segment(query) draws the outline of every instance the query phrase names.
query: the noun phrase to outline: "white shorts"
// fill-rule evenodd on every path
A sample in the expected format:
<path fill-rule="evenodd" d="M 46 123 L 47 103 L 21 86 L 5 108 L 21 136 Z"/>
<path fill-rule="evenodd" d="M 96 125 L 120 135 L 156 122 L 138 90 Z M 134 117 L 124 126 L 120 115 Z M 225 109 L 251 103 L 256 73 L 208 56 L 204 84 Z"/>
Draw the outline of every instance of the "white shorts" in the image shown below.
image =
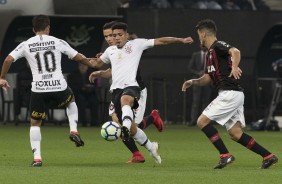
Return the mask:
<path fill-rule="evenodd" d="M 244 109 L 243 104 L 244 106 L 244 93 L 240 91 L 226 90 L 221 90 L 223 91 L 219 91 L 219 93 L 217 97 L 207 106 L 203 112 L 203 114 L 209 118 L 211 120 L 215 121 L 221 125 L 226 127 L 227 130 L 231 129 L 238 121 L 241 123 L 242 128 L 245 127 Z"/>
<path fill-rule="evenodd" d="M 139 106 L 135 111 L 134 109 L 135 118 L 135 122 L 136 124 L 140 124 L 142 121 L 144 117 L 146 106 L 147 94 L 147 90 L 145 87 L 140 93 L 140 99 L 138 101 Z M 115 111 L 114 104 L 111 102 L 109 106 L 109 116 L 113 116 L 112 115 Z"/>

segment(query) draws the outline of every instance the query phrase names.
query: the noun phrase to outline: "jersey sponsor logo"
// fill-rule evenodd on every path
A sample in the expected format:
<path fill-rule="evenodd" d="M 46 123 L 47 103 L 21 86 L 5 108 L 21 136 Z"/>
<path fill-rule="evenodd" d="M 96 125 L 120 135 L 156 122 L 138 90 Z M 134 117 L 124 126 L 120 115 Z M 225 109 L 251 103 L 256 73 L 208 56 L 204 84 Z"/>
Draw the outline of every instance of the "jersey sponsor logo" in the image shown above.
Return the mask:
<path fill-rule="evenodd" d="M 211 66 L 207 66 L 208 72 L 209 73 L 216 71 L 214 66 L 212 64 Z"/>
<path fill-rule="evenodd" d="M 34 47 L 41 47 L 55 45 L 55 41 L 48 41 L 46 42 L 39 42 L 28 44 L 28 46 L 29 48 Z"/>
<path fill-rule="evenodd" d="M 72 32 L 66 38 L 66 40 L 67 42 L 75 47 L 85 44 L 91 39 L 89 32 L 92 30 L 94 30 L 94 27 L 88 27 L 84 24 L 79 27 L 71 26 Z"/>
<path fill-rule="evenodd" d="M 55 45 L 55 41 L 48 41 L 44 42 L 37 42 L 29 44 L 28 45 L 29 49 L 30 47 L 30 52 L 35 52 L 47 50 L 54 50 L 56 49 L 54 45 Z"/>
<path fill-rule="evenodd" d="M 47 118 L 46 117 L 46 113 L 45 112 L 41 113 L 39 112 L 33 111 L 31 115 L 31 117 L 38 119 L 38 118 L 43 119 Z"/>
<path fill-rule="evenodd" d="M 35 84 L 36 87 L 45 87 L 56 86 L 60 86 L 61 85 L 61 81 L 59 80 L 53 80 L 49 81 L 36 81 Z"/>
<path fill-rule="evenodd" d="M 230 45 L 223 41 L 218 41 L 218 43 L 226 47 L 230 47 Z"/>
<path fill-rule="evenodd" d="M 47 50 L 47 51 L 50 50 L 54 50 L 57 48 L 54 46 L 50 46 L 46 47 L 40 47 L 32 48 L 31 47 L 30 52 L 35 52 Z"/>

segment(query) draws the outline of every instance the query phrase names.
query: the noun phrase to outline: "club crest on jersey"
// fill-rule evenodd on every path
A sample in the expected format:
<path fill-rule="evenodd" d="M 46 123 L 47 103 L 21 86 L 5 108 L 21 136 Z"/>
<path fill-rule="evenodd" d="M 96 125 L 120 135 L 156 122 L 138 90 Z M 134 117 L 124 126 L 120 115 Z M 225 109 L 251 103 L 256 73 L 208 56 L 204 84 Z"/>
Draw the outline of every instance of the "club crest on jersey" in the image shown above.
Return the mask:
<path fill-rule="evenodd" d="M 208 73 L 215 72 L 216 71 L 214 66 L 212 65 L 209 66 L 207 66 L 208 72 Z"/>
<path fill-rule="evenodd" d="M 133 46 L 129 45 L 125 47 L 125 51 L 128 55 L 129 54 L 132 52 L 132 47 Z"/>

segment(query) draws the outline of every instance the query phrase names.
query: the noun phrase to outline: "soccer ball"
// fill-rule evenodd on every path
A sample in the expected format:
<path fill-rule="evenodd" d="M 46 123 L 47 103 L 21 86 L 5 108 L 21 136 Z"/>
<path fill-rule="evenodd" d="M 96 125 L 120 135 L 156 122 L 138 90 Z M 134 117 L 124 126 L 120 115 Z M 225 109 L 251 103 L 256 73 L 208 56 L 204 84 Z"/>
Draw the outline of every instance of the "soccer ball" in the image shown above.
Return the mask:
<path fill-rule="evenodd" d="M 121 128 L 120 128 L 119 124 L 113 121 L 109 121 L 107 122 L 106 122 L 102 125 L 101 130 L 101 135 L 105 140 L 109 141 L 113 141 L 117 140 L 120 136 L 121 132 Z"/>

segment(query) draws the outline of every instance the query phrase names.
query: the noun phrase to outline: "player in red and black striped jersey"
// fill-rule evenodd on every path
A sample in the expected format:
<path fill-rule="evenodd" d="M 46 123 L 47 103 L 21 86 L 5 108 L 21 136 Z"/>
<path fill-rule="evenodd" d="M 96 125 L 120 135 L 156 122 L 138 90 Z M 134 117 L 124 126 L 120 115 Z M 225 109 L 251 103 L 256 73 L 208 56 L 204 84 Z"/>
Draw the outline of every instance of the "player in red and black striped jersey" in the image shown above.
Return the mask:
<path fill-rule="evenodd" d="M 209 74 L 214 86 L 219 90 L 228 90 L 243 91 L 243 89 L 240 85 L 238 80 L 234 77 L 230 77 L 230 74 L 232 70 L 232 66 L 231 55 L 229 54 L 229 50 L 235 54 L 238 50 L 227 43 L 223 41 L 221 41 L 215 40 L 215 41 L 210 47 L 207 53 L 206 58 L 206 69 L 205 73 Z M 241 73 L 239 67 L 238 70 L 238 74 L 240 77 Z"/>
<path fill-rule="evenodd" d="M 212 83 L 218 89 L 218 95 L 205 109 L 197 120 L 197 125 L 208 138 L 220 153 L 220 161 L 213 169 L 221 169 L 235 160 L 235 158 L 228 150 L 221 138 L 218 131 L 214 126 L 210 124 L 211 121 L 215 121 L 220 125 L 225 126 L 231 138 L 232 139 L 254 152 L 262 156 L 263 160 L 261 167 L 262 169 L 266 169 L 277 162 L 278 162 L 278 158 L 273 154 L 257 143 L 254 138 L 243 132 L 242 129 L 245 125 L 244 110 L 243 103 L 244 105 L 244 95 L 242 87 L 238 84 L 242 73 L 241 69 L 238 67 L 241 57 L 240 51 L 236 48 L 222 41 L 218 41 L 216 37 L 216 30 L 217 32 L 216 24 L 210 18 L 199 22 L 196 27 L 200 42 L 202 46 L 208 49 L 208 52 L 206 56 L 206 69 L 205 73 L 202 77 L 185 81 L 182 87 L 182 91 L 186 91 L 186 89 L 192 85 L 204 86 Z"/>

